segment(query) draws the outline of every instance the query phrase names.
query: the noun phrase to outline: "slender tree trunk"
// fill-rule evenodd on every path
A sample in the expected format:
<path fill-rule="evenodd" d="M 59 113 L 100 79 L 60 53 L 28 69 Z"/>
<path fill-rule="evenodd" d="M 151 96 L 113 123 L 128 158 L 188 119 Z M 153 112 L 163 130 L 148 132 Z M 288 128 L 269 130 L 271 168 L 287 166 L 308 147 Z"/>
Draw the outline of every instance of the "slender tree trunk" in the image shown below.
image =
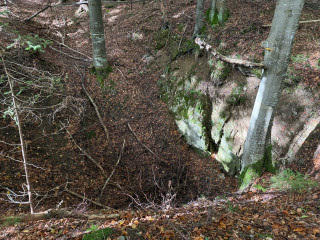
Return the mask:
<path fill-rule="evenodd" d="M 301 12 L 305 1 L 303 0 L 278 0 L 268 40 L 264 42 L 265 52 L 264 62 L 266 69 L 263 75 L 255 102 L 244 147 L 244 153 L 241 162 L 240 189 L 246 188 L 254 178 L 259 177 L 265 168 L 268 171 L 275 171 L 275 167 L 272 163 L 271 152 L 271 130 L 276 106 L 279 100 L 282 89 L 282 84 L 286 73 L 294 37 L 296 33 Z"/>
<path fill-rule="evenodd" d="M 228 17 L 229 17 L 229 13 L 227 5 L 227 0 L 212 0 L 209 15 L 209 21 L 212 26 L 220 23 L 221 24 L 227 21 Z"/>
<path fill-rule="evenodd" d="M 101 0 L 88 0 L 89 11 L 90 25 L 90 29 L 92 41 L 93 61 L 93 65 L 97 71 L 102 70 L 104 70 L 103 71 L 108 69 L 108 63 L 106 53 L 104 30 L 104 28 L 102 14 L 102 9 Z"/>
<path fill-rule="evenodd" d="M 193 35 L 192 37 L 195 38 L 200 35 L 203 27 L 204 15 L 204 0 L 197 0 L 196 15 L 196 20 Z"/>
<path fill-rule="evenodd" d="M 218 20 L 220 24 L 221 24 L 227 21 L 229 14 L 227 4 L 227 0 L 216 0 L 216 5 Z"/>
<path fill-rule="evenodd" d="M 209 15 L 210 22 L 213 22 L 215 16 L 216 10 L 216 0 L 212 0 L 211 3 L 211 5 Z"/>

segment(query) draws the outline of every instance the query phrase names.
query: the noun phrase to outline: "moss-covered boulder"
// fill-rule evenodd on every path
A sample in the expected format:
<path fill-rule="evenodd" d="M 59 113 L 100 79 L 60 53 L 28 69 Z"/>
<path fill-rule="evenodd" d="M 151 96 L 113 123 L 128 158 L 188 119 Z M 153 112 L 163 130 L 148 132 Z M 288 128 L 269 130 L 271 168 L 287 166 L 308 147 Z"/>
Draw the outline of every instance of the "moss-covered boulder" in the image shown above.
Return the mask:
<path fill-rule="evenodd" d="M 177 127 L 188 143 L 196 148 L 206 152 L 215 153 L 216 159 L 227 173 L 231 175 L 240 175 L 243 183 L 260 174 L 260 164 L 255 164 L 245 169 L 240 169 L 240 162 L 253 107 L 260 81 L 258 77 L 247 77 L 238 71 L 230 69 L 228 65 L 200 53 L 199 57 L 195 59 L 193 55 L 186 55 L 174 61 L 166 69 L 159 83 L 161 91 L 161 97 L 167 104 L 174 117 Z M 293 159 L 305 140 L 320 121 L 319 113 L 314 109 L 318 109 L 315 102 L 319 101 L 320 95 L 300 86 L 290 87 L 283 92 L 275 117 L 272 132 L 272 148 L 269 152 L 271 161 L 264 160 L 263 169 L 273 172 L 274 160 L 280 161 L 289 157 Z"/>

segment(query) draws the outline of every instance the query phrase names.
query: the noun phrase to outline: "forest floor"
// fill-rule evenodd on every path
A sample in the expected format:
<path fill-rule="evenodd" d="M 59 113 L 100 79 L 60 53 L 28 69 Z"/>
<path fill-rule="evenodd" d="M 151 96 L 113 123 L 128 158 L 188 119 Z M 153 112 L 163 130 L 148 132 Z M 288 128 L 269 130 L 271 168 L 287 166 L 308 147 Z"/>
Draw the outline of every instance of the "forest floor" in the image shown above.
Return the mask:
<path fill-rule="evenodd" d="M 0 239 L 82 239 L 83 235 L 101 228 L 111 228 L 112 232 L 108 239 L 320 239 L 320 188 L 301 191 L 279 191 L 270 187 L 270 174 L 266 173 L 255 181 L 257 188 L 252 187 L 245 193 L 237 192 L 237 178 L 224 175 L 214 158 L 201 155 L 188 146 L 178 131 L 165 103 L 161 101 L 157 82 L 171 60 L 167 49 L 167 40 L 159 47 L 158 33 L 163 32 L 159 1 L 152 1 L 130 5 L 122 4 L 105 4 L 103 8 L 106 38 L 107 56 L 113 69 L 103 89 L 89 71 L 91 51 L 88 17 L 86 12 L 74 17 L 78 6 L 53 7 L 48 9 L 27 23 L 23 21 L 45 7 L 44 1 L 27 0 L 22 2 L 8 1 L 11 17 L 2 19 L 16 32 L 0 30 L 0 46 L 6 47 L 19 35 L 37 34 L 42 38 L 54 41 L 43 52 L 32 54 L 16 44 L 15 48 L 1 50 L 9 68 L 23 71 L 29 69 L 33 75 L 45 76 L 49 72 L 60 77 L 64 88 L 52 94 L 41 103 L 47 107 L 43 113 L 31 114 L 32 118 L 24 123 L 24 133 L 28 147 L 28 156 L 31 163 L 42 168 L 30 167 L 31 182 L 36 193 L 36 212 L 59 208 L 69 210 L 74 217 L 57 216 L 36 221 L 18 222 L 13 218 L 1 226 Z M 240 54 L 243 59 L 262 61 L 264 53 L 260 43 L 268 37 L 269 28 L 262 25 L 271 23 L 275 6 L 274 1 L 245 1 L 229 0 L 230 17 L 225 26 L 206 30 L 213 40 L 211 44 L 216 48 L 222 41 L 231 56 Z M 299 85 L 319 93 L 320 81 L 320 23 L 300 24 L 293 50 L 291 68 Z M 8 189 L 19 192 L 24 182 L 22 164 L 0 155 L 0 213 L 2 217 L 28 213 L 28 206 L 7 202 Z M 165 6 L 170 24 L 170 31 L 182 38 L 191 38 L 194 23 L 195 1 L 178 0 L 174 1 L 164 0 Z M 19 137 L 13 120 L 2 118 L 0 122 L 0 152 L 16 159 L 21 158 L 19 149 L 11 144 L 19 142 Z M 298 157 L 302 160 L 289 166 L 293 169 L 305 174 L 313 168 L 312 158 L 320 138 L 320 128 L 304 145 Z M 86 95 L 82 86 L 82 80 L 99 109 L 110 136 L 110 144 L 106 138 L 103 129 L 97 118 L 95 110 Z M 320 11 L 306 6 L 300 20 L 316 19 Z M 106 188 L 102 190 L 106 178 L 96 164 L 89 160 L 88 155 L 100 164 L 107 177 L 115 170 Z M 102 210 L 90 200 L 104 204 L 111 208 Z M 15 61 L 22 66 L 13 65 L 11 61 Z M 81 196 L 71 195 L 71 191 Z"/>

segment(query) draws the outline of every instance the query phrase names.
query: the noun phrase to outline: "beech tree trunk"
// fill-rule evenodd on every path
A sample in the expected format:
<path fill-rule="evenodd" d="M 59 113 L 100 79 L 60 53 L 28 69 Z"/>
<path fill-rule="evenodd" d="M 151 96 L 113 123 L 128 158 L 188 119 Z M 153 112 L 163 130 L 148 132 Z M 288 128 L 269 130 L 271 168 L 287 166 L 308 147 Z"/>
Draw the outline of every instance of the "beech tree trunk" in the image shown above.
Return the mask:
<path fill-rule="evenodd" d="M 212 0 L 209 15 L 209 21 L 211 25 L 221 24 L 227 21 L 228 17 L 229 17 L 229 13 L 227 5 L 227 0 Z"/>
<path fill-rule="evenodd" d="M 248 130 L 246 141 L 244 145 L 244 152 L 241 162 L 240 189 L 244 189 L 251 183 L 252 179 L 259 177 L 262 173 L 264 169 L 271 172 L 276 170 L 272 161 L 271 131 L 275 111 L 282 89 L 282 85 L 288 65 L 293 42 L 298 26 L 300 16 L 305 0 L 278 0 L 268 39 L 264 43 L 265 53 L 264 64 L 266 68 L 262 76 L 262 78 L 256 98 Z"/>
<path fill-rule="evenodd" d="M 196 15 L 196 20 L 193 35 L 192 37 L 195 38 L 199 36 L 200 35 L 203 28 L 204 14 L 204 0 L 197 0 Z"/>
<path fill-rule="evenodd" d="M 90 24 L 90 30 L 92 41 L 93 61 L 93 65 L 96 70 L 103 70 L 103 71 L 108 69 L 108 63 L 106 53 L 105 41 L 104 28 L 102 14 L 102 9 L 101 0 L 88 0 Z"/>

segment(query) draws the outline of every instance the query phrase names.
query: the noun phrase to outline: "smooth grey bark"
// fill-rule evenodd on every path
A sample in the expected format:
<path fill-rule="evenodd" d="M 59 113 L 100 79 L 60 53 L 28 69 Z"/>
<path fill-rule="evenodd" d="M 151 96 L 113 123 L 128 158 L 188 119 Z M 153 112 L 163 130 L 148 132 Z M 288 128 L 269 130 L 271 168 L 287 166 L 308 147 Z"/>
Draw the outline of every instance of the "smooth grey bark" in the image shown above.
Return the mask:
<path fill-rule="evenodd" d="M 268 171 L 274 171 L 271 156 L 271 130 L 273 123 L 274 113 L 280 97 L 282 89 L 282 85 L 287 69 L 293 41 L 298 27 L 300 16 L 305 0 L 278 0 L 270 32 L 268 38 L 264 43 L 265 52 L 264 63 L 266 69 L 263 74 L 255 102 L 248 130 L 246 141 L 244 145 L 244 151 L 241 163 L 240 188 L 243 189 L 247 187 L 253 178 L 260 177 L 264 168 Z"/>
<path fill-rule="evenodd" d="M 209 19 L 212 21 L 214 18 L 216 10 L 216 0 L 212 0 L 211 3 L 211 5 L 209 15 Z"/>
<path fill-rule="evenodd" d="M 209 15 L 209 20 L 211 25 L 215 25 L 221 23 L 219 24 L 226 22 L 229 16 L 229 13 L 227 5 L 227 0 L 212 0 Z"/>
<path fill-rule="evenodd" d="M 204 17 L 204 0 L 199 0 L 197 1 L 196 12 L 196 20 L 193 35 L 192 37 L 195 38 L 201 33 L 203 27 Z"/>
<path fill-rule="evenodd" d="M 89 9 L 90 27 L 90 31 L 92 40 L 93 62 L 93 66 L 98 70 L 106 70 L 108 67 L 108 63 L 106 54 L 105 39 L 103 22 L 102 15 L 102 9 L 101 0 L 89 0 L 88 3 Z"/>

